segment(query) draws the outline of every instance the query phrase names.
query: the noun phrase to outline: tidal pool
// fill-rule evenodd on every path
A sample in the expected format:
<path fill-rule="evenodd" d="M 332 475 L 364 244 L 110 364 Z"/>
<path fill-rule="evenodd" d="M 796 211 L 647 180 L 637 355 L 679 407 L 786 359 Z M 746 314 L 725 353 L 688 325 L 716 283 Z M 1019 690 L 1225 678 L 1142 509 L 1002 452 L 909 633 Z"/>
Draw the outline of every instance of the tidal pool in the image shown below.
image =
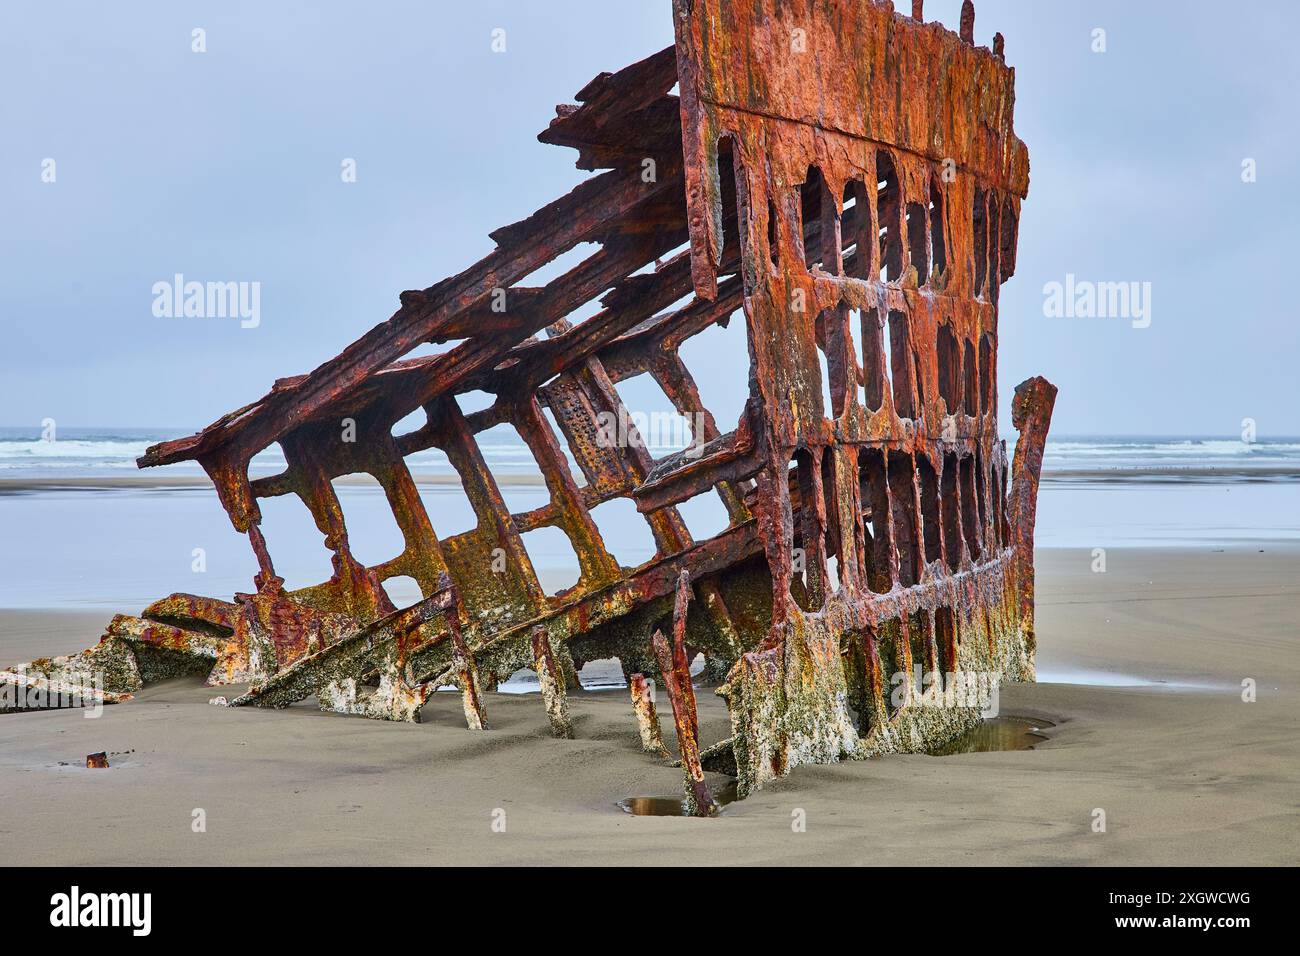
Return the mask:
<path fill-rule="evenodd" d="M 929 751 L 930 756 L 947 756 L 959 754 L 984 752 L 1029 750 L 1049 738 L 1038 731 L 1055 726 L 1049 721 L 1010 716 L 999 716 L 984 719 L 981 723 L 950 742 Z"/>
<path fill-rule="evenodd" d="M 681 797 L 651 796 L 628 797 L 618 803 L 618 807 L 626 813 L 636 816 L 673 816 L 677 817 L 690 816 L 685 799 Z M 730 780 L 720 786 L 710 788 L 714 800 L 721 808 L 736 800 L 736 781 Z"/>

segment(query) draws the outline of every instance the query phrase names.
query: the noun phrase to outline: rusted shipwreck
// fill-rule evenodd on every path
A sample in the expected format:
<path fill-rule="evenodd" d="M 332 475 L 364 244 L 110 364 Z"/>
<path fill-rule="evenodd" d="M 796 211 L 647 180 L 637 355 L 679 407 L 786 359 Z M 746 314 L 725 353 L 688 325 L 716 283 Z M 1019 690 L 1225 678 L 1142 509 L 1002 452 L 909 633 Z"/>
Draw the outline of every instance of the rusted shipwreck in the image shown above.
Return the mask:
<path fill-rule="evenodd" d="M 211 684 L 251 684 L 231 705 L 281 706 L 314 696 L 326 710 L 414 721 L 434 688 L 460 686 L 470 726 L 485 725 L 483 690 L 521 667 L 537 668 L 554 733 L 571 735 L 564 695 L 584 661 L 617 656 L 626 672 L 647 750 L 661 747 L 647 678 L 668 692 L 693 801 L 708 812 L 702 766 L 736 773 L 741 797 L 796 766 L 936 745 L 979 720 L 978 706 L 926 707 L 896 674 L 982 672 L 1017 681 L 1034 679 L 1033 534 L 1038 477 L 1055 388 L 1039 377 L 1017 387 L 1012 412 L 1019 436 L 1011 465 L 996 422 L 998 288 L 1014 273 L 1020 206 L 1028 188 L 1028 151 L 1012 131 L 1014 71 L 1005 64 L 1001 34 L 989 49 L 973 45 L 973 5 L 964 4 L 959 34 L 872 0 L 673 0 L 676 45 L 587 84 L 538 138 L 578 149 L 578 168 L 601 172 L 562 198 L 492 235 L 497 249 L 463 273 L 401 296 L 399 310 L 310 374 L 277 381 L 269 394 L 190 437 L 150 447 L 140 467 L 199 461 L 258 561 L 254 592 L 226 601 L 177 593 L 111 625 L 98 648 L 46 666 L 50 681 L 99 669 L 110 693 L 128 693 L 154 677 L 201 662 Z M 684 340 L 735 316 L 746 324 L 750 393 L 738 423 L 715 423 L 678 351 Z M 619 382 L 647 372 L 698 430 L 695 448 L 655 460 L 639 440 L 605 441 L 600 416 L 620 414 Z M 285 494 L 302 499 L 332 555 L 333 577 L 313 587 L 286 592 L 260 525 L 259 499 Z M 333 478 L 361 471 L 379 480 L 406 543 L 401 555 L 369 568 L 354 558 Z M 546 506 L 512 515 L 474 437 L 496 424 L 511 423 L 532 452 L 550 495 Z M 426 512 L 404 458 L 426 448 L 442 449 L 459 475 L 478 520 L 472 531 L 440 539 L 438 514 Z M 629 498 L 651 528 L 658 553 L 639 567 L 621 567 L 608 551 L 590 511 L 616 497 Z M 563 530 L 581 563 L 576 586 L 546 594 L 520 536 L 545 525 Z M 731 738 L 700 743 L 689 664 L 700 653 L 730 710 Z M 700 494 L 720 497 L 730 525 L 711 539 L 694 541 L 676 506 Z M 585 242 L 600 248 L 544 287 L 520 284 L 529 274 Z M 278 441 L 289 465 L 281 475 L 249 478 L 250 458 Z M 382 584 L 394 575 L 414 578 L 424 598 L 395 608 Z M 475 389 L 496 396 L 490 407 L 465 414 L 456 396 Z M 424 425 L 394 438 L 392 425 L 421 408 Z M 425 343 L 449 343 L 439 355 L 401 358 Z"/>

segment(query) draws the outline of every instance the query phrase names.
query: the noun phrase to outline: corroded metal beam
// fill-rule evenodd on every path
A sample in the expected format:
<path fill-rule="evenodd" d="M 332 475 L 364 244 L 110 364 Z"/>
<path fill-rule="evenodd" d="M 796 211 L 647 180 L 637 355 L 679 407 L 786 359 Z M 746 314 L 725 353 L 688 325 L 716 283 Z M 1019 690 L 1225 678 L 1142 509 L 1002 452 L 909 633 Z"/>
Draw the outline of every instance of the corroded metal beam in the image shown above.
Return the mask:
<path fill-rule="evenodd" d="M 539 681 L 541 694 L 553 735 L 558 738 L 573 739 L 574 732 L 568 709 L 564 675 L 558 665 L 545 628 L 538 626 L 532 632 L 534 668 Z"/>
<path fill-rule="evenodd" d="M 679 579 L 673 614 L 673 638 L 671 647 L 660 631 L 656 630 L 652 637 L 652 644 L 672 707 L 680 757 L 685 779 L 686 804 L 691 814 L 697 816 L 713 816 L 719 810 L 704 779 L 700 755 L 698 714 L 685 643 L 686 610 L 691 595 L 690 574 L 684 570 Z"/>
<path fill-rule="evenodd" d="M 641 673 L 630 674 L 629 685 L 634 714 L 637 720 L 643 752 L 659 756 L 667 756 L 668 752 L 662 737 L 662 733 L 653 695 L 645 675 Z"/>

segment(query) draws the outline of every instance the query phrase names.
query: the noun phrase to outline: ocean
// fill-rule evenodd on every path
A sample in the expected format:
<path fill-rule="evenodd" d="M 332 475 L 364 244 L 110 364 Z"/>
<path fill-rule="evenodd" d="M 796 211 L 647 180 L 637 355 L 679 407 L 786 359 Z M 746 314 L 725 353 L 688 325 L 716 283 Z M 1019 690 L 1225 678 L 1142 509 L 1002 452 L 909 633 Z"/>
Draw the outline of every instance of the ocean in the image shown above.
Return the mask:
<path fill-rule="evenodd" d="M 1050 474 L 1092 472 L 1096 479 L 1113 479 L 1134 471 L 1144 472 L 1214 470 L 1231 479 L 1268 480 L 1271 470 L 1292 470 L 1291 480 L 1300 476 L 1300 437 L 1262 438 L 1249 443 L 1236 437 L 1180 436 L 1054 436 L 1046 445 L 1045 471 Z M 134 462 L 150 445 L 190 434 L 186 431 L 134 428 L 77 428 L 56 431 L 54 440 L 43 440 L 40 427 L 0 427 L 0 479 L 83 477 L 105 477 L 116 474 L 199 475 L 202 470 L 191 462 L 140 472 Z M 536 472 L 530 453 L 520 440 L 510 440 L 499 428 L 480 436 L 484 455 L 498 474 L 526 474 Z M 415 454 L 408 459 L 413 474 L 451 474 L 447 458 L 435 449 Z M 284 459 L 275 445 L 254 458 L 254 469 L 269 474 L 284 468 Z M 651 447 L 653 454 L 676 450 L 674 446 Z M 1014 436 L 1007 436 L 1009 454 L 1014 446 Z"/>
<path fill-rule="evenodd" d="M 244 537 L 234 532 L 211 490 L 182 480 L 174 486 L 118 481 L 123 478 L 193 479 L 202 473 L 193 463 L 139 471 L 134 461 L 150 445 L 183 434 L 165 429 L 63 428 L 52 441 L 43 440 L 40 429 L 7 427 L 0 432 L 0 608 L 102 608 L 133 612 L 173 590 L 225 597 L 250 589 L 255 568 Z M 1259 547 L 1300 539 L 1300 438 L 1269 438 L 1250 443 L 1224 436 L 1061 436 L 1047 444 L 1036 537 L 1039 548 L 1202 547 Z M 323 581 L 332 573 L 321 535 L 300 503 L 290 498 L 263 499 L 264 528 L 277 569 L 291 588 Z M 378 485 L 341 483 L 337 485 L 355 554 L 368 564 L 386 560 L 402 551 L 402 539 Z M 654 554 L 649 531 L 629 501 L 604 504 L 593 514 L 611 551 L 625 566 L 640 563 Z M 563 532 L 546 527 L 527 534 L 524 542 L 548 589 L 557 590 L 576 581 L 576 558 Z M 436 531 L 444 537 L 472 528 L 475 519 L 458 484 L 425 482 L 419 488 Z M 530 452 L 512 433 L 481 434 L 483 455 L 499 477 L 536 474 Z M 717 499 L 706 495 L 683 506 L 683 517 L 697 539 L 724 528 L 726 517 Z M 532 510 L 546 503 L 545 487 L 507 479 L 501 489 L 512 511 Z M 454 475 L 443 454 L 430 450 L 407 459 L 416 477 Z M 285 464 L 274 449 L 255 458 L 254 474 L 274 474 Z M 392 581 L 392 597 L 400 603 L 414 598 L 414 582 Z"/>

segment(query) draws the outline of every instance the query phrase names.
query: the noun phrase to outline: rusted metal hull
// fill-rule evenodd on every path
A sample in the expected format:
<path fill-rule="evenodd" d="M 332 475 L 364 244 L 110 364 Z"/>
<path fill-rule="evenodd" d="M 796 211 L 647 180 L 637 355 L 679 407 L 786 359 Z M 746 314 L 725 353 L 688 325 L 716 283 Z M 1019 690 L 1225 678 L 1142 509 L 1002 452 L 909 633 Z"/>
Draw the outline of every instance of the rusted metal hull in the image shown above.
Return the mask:
<path fill-rule="evenodd" d="M 618 656 L 629 676 L 644 749 L 664 751 L 645 676 L 668 688 L 692 799 L 711 806 L 701 769 L 725 751 L 742 796 L 800 765 L 938 745 L 980 718 L 978 705 L 928 706 L 912 671 L 1034 678 L 1032 533 L 1038 477 L 1055 388 L 1036 378 L 1016 390 L 1016 460 L 1010 467 L 996 421 L 997 291 L 1014 270 L 1020 205 L 1028 189 L 1028 152 L 1012 131 L 1013 79 L 998 38 L 992 51 L 972 46 L 969 3 L 958 35 L 870 0 L 673 0 L 676 46 L 588 84 L 538 138 L 578 149 L 580 168 L 607 170 L 525 220 L 494 232 L 497 250 L 459 275 L 402 296 L 399 311 L 312 373 L 278 381 L 268 395 L 191 437 L 149 448 L 141 467 L 195 459 L 207 470 L 236 531 L 246 534 L 259 566 L 254 593 L 225 602 L 178 594 L 110 626 L 104 645 L 120 655 L 172 655 L 204 670 L 210 683 L 252 683 L 231 705 L 281 706 L 314 695 L 326 709 L 413 721 L 435 687 L 460 686 L 469 727 L 486 727 L 482 690 L 521 667 L 538 667 L 552 731 L 571 736 L 563 687 L 586 660 Z M 749 401 L 729 432 L 704 406 L 680 345 L 733 315 L 746 325 Z M 288 593 L 276 573 L 258 499 L 296 495 L 324 535 L 335 570 L 329 581 Z M 378 479 L 405 541 L 401 554 L 371 567 L 355 558 L 333 479 L 360 471 Z M 648 373 L 693 427 L 693 448 L 656 461 L 631 427 L 610 440 L 607 422 L 627 420 L 619 383 Z M 547 505 L 512 514 L 474 436 L 502 423 L 512 425 L 532 453 L 550 495 Z M 478 520 L 473 530 L 445 538 L 423 505 L 404 458 L 431 447 L 447 454 Z M 615 498 L 630 499 L 649 526 L 658 552 L 640 567 L 621 567 L 604 543 L 592 510 Z M 722 682 L 733 729 L 730 745 L 701 748 L 688 663 L 699 653 Z M 542 526 L 561 529 L 575 550 L 581 576 L 572 588 L 547 594 L 522 538 Z M 720 535 L 695 541 L 677 507 L 699 495 L 717 495 L 731 520 Z M 585 242 L 600 249 L 543 287 L 520 284 L 532 271 Z M 249 459 L 277 441 L 289 465 L 282 475 L 251 479 Z M 411 608 L 394 608 L 383 582 L 409 575 L 425 597 Z M 495 396 L 490 407 L 466 414 L 458 397 L 475 390 Z M 395 438 L 392 425 L 420 408 L 425 424 Z M 436 356 L 402 359 L 425 342 L 452 344 Z M 141 675 L 122 664 L 122 692 L 137 689 Z M 651 637 L 672 624 L 673 642 Z"/>

